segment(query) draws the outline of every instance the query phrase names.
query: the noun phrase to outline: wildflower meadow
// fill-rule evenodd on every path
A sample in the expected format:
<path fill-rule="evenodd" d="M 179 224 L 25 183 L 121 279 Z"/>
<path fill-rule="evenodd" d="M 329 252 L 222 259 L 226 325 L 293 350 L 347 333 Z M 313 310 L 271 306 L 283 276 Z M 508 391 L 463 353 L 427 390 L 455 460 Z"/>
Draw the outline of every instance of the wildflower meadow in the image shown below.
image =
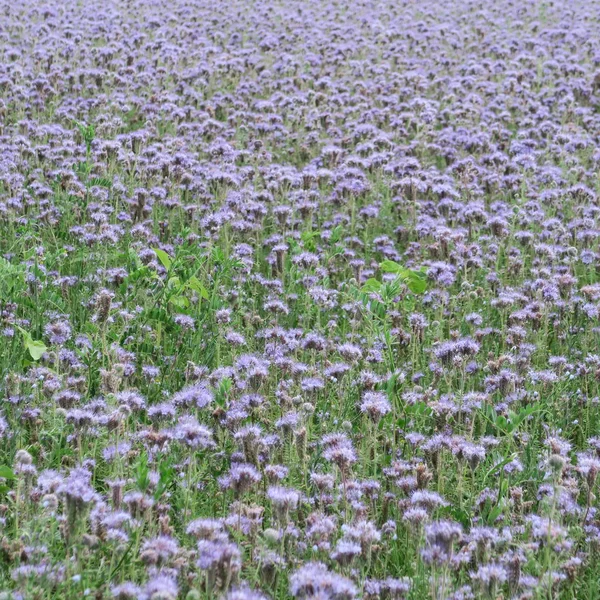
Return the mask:
<path fill-rule="evenodd" d="M 0 0 L 0 600 L 555 600 L 597 600 L 600 591 L 600 1 L 588 0 Z"/>

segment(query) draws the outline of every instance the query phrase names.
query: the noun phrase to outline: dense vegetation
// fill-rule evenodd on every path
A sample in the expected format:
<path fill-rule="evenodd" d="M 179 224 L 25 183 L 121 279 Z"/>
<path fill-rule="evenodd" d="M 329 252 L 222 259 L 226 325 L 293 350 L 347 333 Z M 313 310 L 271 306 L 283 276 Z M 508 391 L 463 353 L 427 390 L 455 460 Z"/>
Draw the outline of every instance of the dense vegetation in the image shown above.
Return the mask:
<path fill-rule="evenodd" d="M 600 348 L 600 5 L 596 2 L 296 0 L 78 0 L 4 0 L 0 9 L 0 599 L 274 600 L 599 598 Z"/>

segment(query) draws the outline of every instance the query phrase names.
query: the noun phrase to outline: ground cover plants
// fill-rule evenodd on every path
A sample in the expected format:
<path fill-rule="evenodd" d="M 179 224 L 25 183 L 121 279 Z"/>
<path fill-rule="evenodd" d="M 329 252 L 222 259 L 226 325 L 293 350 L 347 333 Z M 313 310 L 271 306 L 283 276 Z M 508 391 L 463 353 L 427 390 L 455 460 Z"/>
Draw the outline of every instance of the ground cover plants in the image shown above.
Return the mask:
<path fill-rule="evenodd" d="M 230 600 L 415 600 L 599 598 L 600 345 L 600 4 L 581 0 L 530 1 L 206 0 L 1 1 L 0 5 L 0 599 Z"/>

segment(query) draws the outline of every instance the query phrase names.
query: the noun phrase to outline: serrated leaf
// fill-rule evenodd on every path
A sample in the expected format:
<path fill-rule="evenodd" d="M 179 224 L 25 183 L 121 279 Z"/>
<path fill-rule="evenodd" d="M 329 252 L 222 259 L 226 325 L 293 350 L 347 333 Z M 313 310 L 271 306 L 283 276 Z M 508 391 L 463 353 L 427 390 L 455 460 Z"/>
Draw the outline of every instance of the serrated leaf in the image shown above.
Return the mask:
<path fill-rule="evenodd" d="M 158 248 L 153 248 L 154 252 L 156 253 L 157 257 L 165 269 L 169 270 L 172 264 L 172 261 L 168 254 L 164 251 Z"/>

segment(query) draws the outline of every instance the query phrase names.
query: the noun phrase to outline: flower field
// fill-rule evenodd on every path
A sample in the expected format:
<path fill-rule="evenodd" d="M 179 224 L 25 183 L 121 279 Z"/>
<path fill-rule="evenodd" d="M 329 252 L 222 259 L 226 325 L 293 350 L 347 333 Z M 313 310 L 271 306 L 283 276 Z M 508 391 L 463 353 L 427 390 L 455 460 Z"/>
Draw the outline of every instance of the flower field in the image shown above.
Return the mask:
<path fill-rule="evenodd" d="M 600 1 L 432 0 L 102 0 L 2 0 L 0 9 L 0 600 L 353 600 L 598 599 L 600 592 Z"/>

